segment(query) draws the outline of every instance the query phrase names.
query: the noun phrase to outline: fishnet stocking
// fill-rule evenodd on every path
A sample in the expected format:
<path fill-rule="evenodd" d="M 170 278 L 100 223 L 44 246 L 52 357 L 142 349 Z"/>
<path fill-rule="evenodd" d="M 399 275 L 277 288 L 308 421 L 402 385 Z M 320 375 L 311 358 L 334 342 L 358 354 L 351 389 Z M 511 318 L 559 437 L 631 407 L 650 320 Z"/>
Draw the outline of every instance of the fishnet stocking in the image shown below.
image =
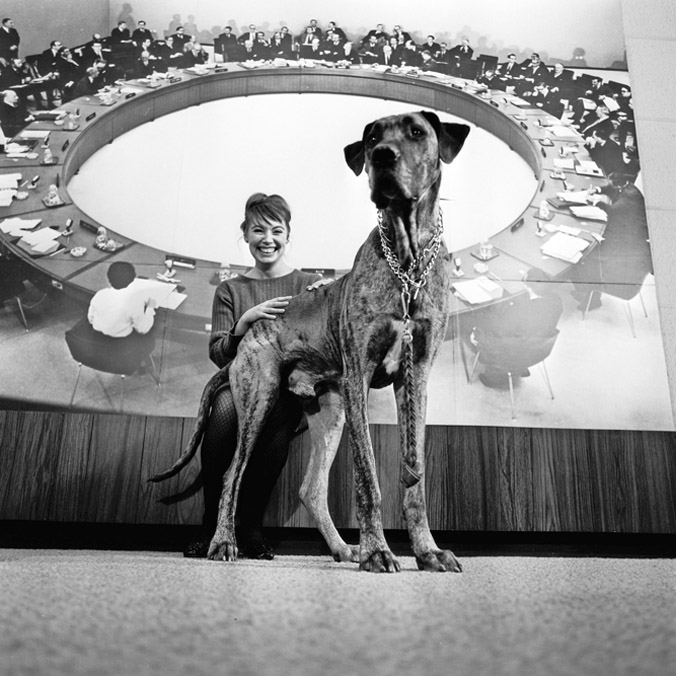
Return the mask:
<path fill-rule="evenodd" d="M 237 515 L 241 525 L 248 528 L 261 527 L 264 512 L 277 479 L 287 460 L 289 446 L 302 415 L 302 409 L 294 397 L 284 391 L 270 412 L 243 476 L 239 494 Z M 237 416 L 230 387 L 224 387 L 215 396 L 201 448 L 204 499 L 205 507 L 203 525 L 211 531 L 215 530 L 223 477 L 234 456 L 237 439 Z"/>

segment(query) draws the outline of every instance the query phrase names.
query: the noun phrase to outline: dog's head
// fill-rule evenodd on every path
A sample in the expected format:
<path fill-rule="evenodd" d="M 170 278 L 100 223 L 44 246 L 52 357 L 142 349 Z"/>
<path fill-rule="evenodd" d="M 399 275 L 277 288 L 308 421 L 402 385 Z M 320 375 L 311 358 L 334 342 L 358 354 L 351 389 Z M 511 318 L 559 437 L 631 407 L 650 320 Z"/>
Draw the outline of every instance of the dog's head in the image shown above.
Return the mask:
<path fill-rule="evenodd" d="M 441 122 L 435 112 L 421 111 L 416 113 L 407 113 L 381 118 L 366 126 L 361 140 L 345 147 L 344 152 L 347 163 L 357 176 L 366 167 L 371 189 L 371 198 L 378 209 L 385 209 L 394 203 L 417 201 L 439 182 L 441 174 L 441 162 L 450 163 L 462 147 L 469 132 L 468 125 Z"/>

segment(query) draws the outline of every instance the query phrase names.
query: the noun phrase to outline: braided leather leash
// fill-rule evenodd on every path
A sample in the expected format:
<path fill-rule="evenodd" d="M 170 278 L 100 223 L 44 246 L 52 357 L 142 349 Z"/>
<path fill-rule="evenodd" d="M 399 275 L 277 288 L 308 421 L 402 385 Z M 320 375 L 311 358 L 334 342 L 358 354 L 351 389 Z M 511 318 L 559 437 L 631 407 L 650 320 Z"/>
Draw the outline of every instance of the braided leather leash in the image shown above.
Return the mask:
<path fill-rule="evenodd" d="M 419 482 L 422 477 L 409 466 L 416 463 L 417 434 L 412 413 L 414 409 L 415 393 L 413 379 L 413 355 L 410 308 L 411 301 L 415 301 L 421 289 L 426 285 L 428 276 L 435 264 L 441 246 L 443 230 L 443 213 L 439 207 L 437 224 L 433 236 L 417 257 L 411 260 L 407 268 L 403 269 L 393 250 L 384 228 L 382 211 L 378 209 L 378 227 L 382 250 L 389 267 L 401 284 L 402 317 L 404 324 L 402 335 L 402 342 L 404 354 L 403 366 L 404 374 L 404 387 L 406 406 L 406 422 L 407 448 L 413 451 L 404 466 L 409 474 L 408 481 L 403 476 L 402 481 L 407 487 Z M 429 253 L 429 259 L 425 261 Z M 416 276 L 418 269 L 420 273 Z"/>

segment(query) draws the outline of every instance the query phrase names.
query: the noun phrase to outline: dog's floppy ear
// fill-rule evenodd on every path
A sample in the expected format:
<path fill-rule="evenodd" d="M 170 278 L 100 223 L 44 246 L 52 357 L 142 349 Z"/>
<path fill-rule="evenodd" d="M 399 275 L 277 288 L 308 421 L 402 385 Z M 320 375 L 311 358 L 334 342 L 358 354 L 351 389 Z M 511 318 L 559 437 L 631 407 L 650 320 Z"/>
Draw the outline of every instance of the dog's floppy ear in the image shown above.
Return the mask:
<path fill-rule="evenodd" d="M 452 123 L 442 123 L 434 112 L 427 111 L 421 111 L 421 113 L 433 127 L 437 135 L 441 160 L 446 163 L 450 163 L 455 157 L 463 146 L 465 140 L 469 133 L 470 129 L 468 125 Z"/>
<path fill-rule="evenodd" d="M 344 153 L 345 159 L 348 165 L 357 176 L 360 174 L 363 169 L 365 160 L 363 144 L 363 141 L 359 141 L 348 145 L 344 149 Z"/>
<path fill-rule="evenodd" d="M 357 176 L 360 174 L 364 167 L 365 161 L 364 142 L 373 126 L 373 122 L 365 126 L 362 136 L 362 140 L 348 145 L 344 149 L 344 154 L 347 164 Z"/>

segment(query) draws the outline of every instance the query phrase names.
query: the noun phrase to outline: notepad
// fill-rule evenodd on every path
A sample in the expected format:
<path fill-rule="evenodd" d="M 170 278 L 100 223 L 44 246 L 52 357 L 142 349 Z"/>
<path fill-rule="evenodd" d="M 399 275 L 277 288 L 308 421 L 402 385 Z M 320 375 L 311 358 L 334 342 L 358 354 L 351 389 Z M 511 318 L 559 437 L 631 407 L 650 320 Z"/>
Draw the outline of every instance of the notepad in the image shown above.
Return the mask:
<path fill-rule="evenodd" d="M 589 242 L 585 239 L 560 232 L 556 232 L 541 248 L 542 253 L 547 256 L 573 263 L 577 263 L 582 257 L 582 252 L 588 247 Z"/>
<path fill-rule="evenodd" d="M 24 129 L 18 138 L 33 139 L 43 139 L 51 133 L 49 130 L 34 130 Z"/>
<path fill-rule="evenodd" d="M 45 227 L 35 231 L 23 231 L 21 238 L 22 241 L 32 247 L 35 247 L 44 243 L 53 241 L 61 235 L 60 231 L 49 227 Z"/>
<path fill-rule="evenodd" d="M 574 158 L 558 158 L 558 157 L 554 159 L 554 164 L 555 168 L 560 169 L 564 169 L 573 170 L 575 167 L 575 162 Z"/>
<path fill-rule="evenodd" d="M 453 285 L 454 290 L 457 297 L 471 305 L 493 301 L 501 297 L 503 293 L 503 289 L 500 285 L 484 276 L 480 276 L 475 279 L 456 282 Z"/>
<path fill-rule="evenodd" d="M 596 206 L 589 205 L 587 206 L 571 206 L 570 210 L 573 215 L 579 218 L 604 222 L 607 222 L 608 216 L 606 211 Z"/>

